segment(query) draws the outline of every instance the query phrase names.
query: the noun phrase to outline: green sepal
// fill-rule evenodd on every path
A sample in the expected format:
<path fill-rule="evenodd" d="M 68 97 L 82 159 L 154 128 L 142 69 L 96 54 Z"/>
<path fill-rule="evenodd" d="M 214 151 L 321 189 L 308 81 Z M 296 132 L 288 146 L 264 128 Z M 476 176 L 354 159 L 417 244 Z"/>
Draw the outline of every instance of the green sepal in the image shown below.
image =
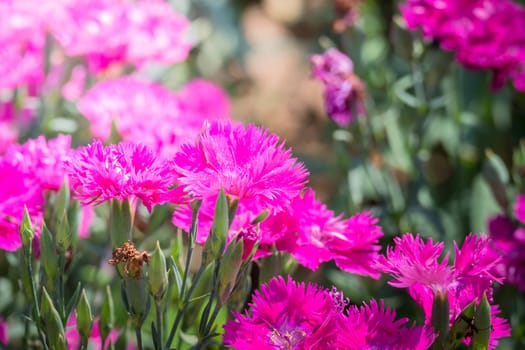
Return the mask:
<path fill-rule="evenodd" d="M 471 329 L 475 315 L 477 300 L 477 298 L 463 309 L 452 325 L 450 333 L 451 345 L 456 346 L 462 343 L 464 338 Z"/>
<path fill-rule="evenodd" d="M 64 327 L 58 312 L 55 307 L 52 300 L 47 291 L 45 287 L 42 288 L 41 311 L 41 320 L 49 345 L 51 349 L 67 349 L 67 344 L 65 340 L 65 336 Z"/>
<path fill-rule="evenodd" d="M 238 240 L 232 240 L 226 250 L 222 258 L 218 273 L 219 281 L 218 295 L 219 301 L 222 305 L 227 301 L 236 283 L 238 274 L 241 267 L 244 243 L 242 238 Z"/>
<path fill-rule="evenodd" d="M 52 286 L 55 280 L 58 269 L 58 265 L 59 255 L 58 257 L 56 246 L 51 233 L 44 223 L 40 237 L 40 260 L 47 278 L 50 282 L 49 286 Z"/>
<path fill-rule="evenodd" d="M 113 328 L 115 320 L 115 315 L 113 299 L 110 287 L 107 285 L 105 293 L 105 298 L 101 308 L 99 324 L 99 328 L 101 337 L 104 341 L 108 336 L 110 332 Z"/>
<path fill-rule="evenodd" d="M 120 246 L 127 241 L 131 240 L 131 224 L 132 226 L 131 208 L 128 200 L 120 201 L 112 199 L 110 203 L 110 211 L 109 228 L 112 245 L 113 249 Z"/>
<path fill-rule="evenodd" d="M 484 292 L 481 300 L 478 306 L 477 306 L 474 318 L 472 341 L 472 350 L 484 350 L 488 349 L 489 342 L 490 336 L 492 330 L 491 309 L 490 305 L 486 296 L 486 293 Z"/>
<path fill-rule="evenodd" d="M 77 328 L 80 336 L 86 339 L 90 337 L 92 330 L 94 320 L 90 305 L 88 300 L 84 289 L 83 288 L 77 308 Z"/>
<path fill-rule="evenodd" d="M 150 292 L 155 299 L 160 300 L 164 295 L 166 291 L 168 284 L 168 277 L 166 265 L 166 259 L 164 254 L 160 247 L 159 241 L 157 241 L 155 250 L 151 256 L 149 264 L 148 275 L 148 283 Z"/>

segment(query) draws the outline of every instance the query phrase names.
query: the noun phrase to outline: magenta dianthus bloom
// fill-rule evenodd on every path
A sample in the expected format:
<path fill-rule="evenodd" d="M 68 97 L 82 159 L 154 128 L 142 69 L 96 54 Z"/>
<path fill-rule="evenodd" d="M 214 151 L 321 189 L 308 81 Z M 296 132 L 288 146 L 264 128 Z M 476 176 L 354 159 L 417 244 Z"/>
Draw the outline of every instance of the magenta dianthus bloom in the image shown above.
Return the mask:
<path fill-rule="evenodd" d="M 269 231 L 274 233 L 281 232 L 275 244 L 278 250 L 289 252 L 298 260 L 300 264 L 315 271 L 319 264 L 333 259 L 340 268 L 346 271 L 379 279 L 379 273 L 370 265 L 370 261 L 376 261 L 379 257 L 378 252 L 380 248 L 378 240 L 383 234 L 381 227 L 377 225 L 377 220 L 369 213 L 361 213 L 345 220 L 341 215 L 337 216 L 316 198 L 313 190 L 307 189 L 303 195 L 297 196 L 287 209 L 270 217 L 261 224 L 261 232 Z"/>
<path fill-rule="evenodd" d="M 43 213 L 44 195 L 38 182 L 34 177 L 12 164 L 2 159 L 0 162 L 0 172 L 2 175 L 2 180 L 0 184 L 0 249 L 8 251 L 14 251 L 21 247 L 22 243 L 19 232 L 24 212 L 24 206 L 27 207 L 37 237 L 40 232 L 40 228 L 43 218 Z"/>
<path fill-rule="evenodd" d="M 428 326 L 422 326 L 406 327 L 407 318 L 403 318 L 396 320 L 396 311 L 385 306 L 382 299 L 379 304 L 375 300 L 371 300 L 369 305 L 365 304 L 362 306 L 353 305 L 349 307 L 348 314 L 345 318 L 343 331 L 339 335 L 343 344 L 348 344 L 344 349 L 384 349 L 407 350 L 426 350 L 431 346 L 435 338 L 432 328 Z"/>
<path fill-rule="evenodd" d="M 287 205 L 293 198 L 299 194 L 305 183 L 308 173 L 302 164 L 297 161 L 279 140 L 277 136 L 269 133 L 265 129 L 253 126 L 234 125 L 226 122 L 211 121 L 205 123 L 196 144 L 184 144 L 174 158 L 174 170 L 178 174 L 177 179 L 186 193 L 198 199 L 216 196 L 222 188 L 227 196 L 253 208 L 260 212 L 267 209 L 272 210 L 277 210 Z"/>
<path fill-rule="evenodd" d="M 168 162 L 162 160 L 158 155 L 142 144 L 124 143 L 104 147 L 100 141 L 96 141 L 89 145 L 78 149 L 70 161 L 66 163 L 71 187 L 77 198 L 87 204 L 97 205 L 109 199 L 128 200 L 133 203 L 139 198 L 143 203 L 150 211 L 153 205 L 164 202 L 171 191 L 173 183 Z"/>
<path fill-rule="evenodd" d="M 440 263 L 439 259 L 443 253 L 444 243 L 434 244 L 430 238 L 426 244 L 419 235 L 406 234 L 394 239 L 395 248 L 388 247 L 386 257 L 382 256 L 374 265 L 378 269 L 391 275 L 394 279 L 390 284 L 396 287 L 407 288 L 412 297 L 424 311 L 427 324 L 431 324 L 432 316 L 432 306 L 436 296 L 447 298 L 450 309 L 450 324 L 454 322 L 464 308 L 474 300 L 480 301 L 485 292 L 492 303 L 492 282 L 502 282 L 502 278 L 497 271 L 502 257 L 494 249 L 491 239 L 483 235 L 479 236 L 469 233 L 460 249 L 455 243 L 455 259 L 452 266 L 448 266 L 448 254 L 444 256 Z M 491 350 L 497 345 L 497 338 L 510 335 L 510 329 L 506 321 L 495 314 L 498 309 L 494 309 L 492 318 L 494 327 L 490 337 Z"/>
<path fill-rule="evenodd" d="M 342 127 L 346 127 L 356 118 L 356 114 L 363 114 L 365 110 L 363 101 L 365 93 L 364 84 L 353 72 L 353 64 L 350 58 L 333 47 L 322 54 L 312 55 L 311 60 L 313 67 L 313 77 L 324 84 L 324 95 L 327 114 L 335 123 Z"/>
<path fill-rule="evenodd" d="M 15 144 L 6 151 L 5 159 L 36 179 L 41 185 L 43 189 L 56 191 L 60 188 L 64 181 L 65 175 L 65 163 L 70 157 L 72 152 L 70 147 L 71 141 L 71 137 L 67 135 L 60 135 L 53 139 L 46 140 L 44 136 L 40 136 L 35 139 L 31 139 L 22 145 Z"/>
<path fill-rule="evenodd" d="M 290 279 L 286 281 L 281 277 L 275 277 L 266 284 L 261 286 L 260 291 L 256 291 L 249 312 L 245 315 L 234 313 L 235 319 L 227 322 L 224 327 L 225 331 L 224 338 L 225 345 L 240 350 L 267 350 L 284 349 L 307 350 L 335 348 L 337 338 L 338 326 L 342 317 L 329 292 L 312 284 L 297 283 Z"/>

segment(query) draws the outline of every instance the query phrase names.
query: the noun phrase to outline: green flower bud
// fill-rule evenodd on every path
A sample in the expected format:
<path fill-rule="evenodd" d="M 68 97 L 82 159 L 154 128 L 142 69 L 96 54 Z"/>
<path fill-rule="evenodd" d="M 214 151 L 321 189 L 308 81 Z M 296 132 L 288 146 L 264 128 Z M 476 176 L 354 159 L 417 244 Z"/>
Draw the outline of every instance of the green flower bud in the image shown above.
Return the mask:
<path fill-rule="evenodd" d="M 51 233 L 44 223 L 40 238 L 40 259 L 44 270 L 47 277 L 49 281 L 49 286 L 52 287 L 55 280 L 58 269 L 58 256 L 53 238 Z"/>
<path fill-rule="evenodd" d="M 221 190 L 216 203 L 213 222 L 210 234 L 204 247 L 203 256 L 203 263 L 207 264 L 220 255 L 225 245 L 229 227 L 229 221 L 228 202 L 223 190 Z"/>
<path fill-rule="evenodd" d="M 31 248 L 31 244 L 34 238 L 35 232 L 26 206 L 24 206 L 24 212 L 22 221 L 20 227 L 20 234 L 23 245 L 26 249 Z"/>
<path fill-rule="evenodd" d="M 139 279 L 129 276 L 125 276 L 125 290 L 127 302 L 129 307 L 128 311 L 134 323 L 135 327 L 142 325 L 149 311 L 150 303 L 150 299 L 146 289 L 146 283 L 144 278 L 139 278 Z"/>
<path fill-rule="evenodd" d="M 67 349 L 67 345 L 65 339 L 65 334 L 63 325 L 60 317 L 45 287 L 44 286 L 42 290 L 41 309 L 41 319 L 42 323 L 49 345 L 51 349 Z"/>
<path fill-rule="evenodd" d="M 484 292 L 480 303 L 477 307 L 474 317 L 472 341 L 472 350 L 484 350 L 488 349 L 489 340 L 492 329 L 491 314 L 491 309 L 485 292 Z"/>
<path fill-rule="evenodd" d="M 164 254 L 160 248 L 159 240 L 157 242 L 156 247 L 150 259 L 149 266 L 148 281 L 150 293 L 152 294 L 154 298 L 158 300 L 162 298 L 167 288 L 168 284 L 168 276 L 166 266 L 166 259 Z"/>
<path fill-rule="evenodd" d="M 93 323 L 93 317 L 90 305 L 88 300 L 84 289 L 83 288 L 81 295 L 77 308 L 77 328 L 79 333 L 82 338 L 87 339 L 90 337 L 92 331 Z"/>
<path fill-rule="evenodd" d="M 463 339 L 471 329 L 472 324 L 475 316 L 476 306 L 477 300 L 475 300 L 465 307 L 457 318 L 454 322 L 451 331 L 451 341 L 453 346 L 456 346 L 462 343 Z"/>
<path fill-rule="evenodd" d="M 54 208 L 55 216 L 60 217 L 66 213 L 68 206 L 69 208 L 70 198 L 70 191 L 68 183 L 66 179 L 63 183 L 58 192 L 56 196 Z"/>
<path fill-rule="evenodd" d="M 219 268 L 219 292 L 218 294 L 220 303 L 223 304 L 227 301 L 236 283 L 237 277 L 242 261 L 243 248 L 244 244 L 243 239 L 237 241 L 233 240 L 229 245 L 224 255 L 221 260 L 221 264 Z"/>

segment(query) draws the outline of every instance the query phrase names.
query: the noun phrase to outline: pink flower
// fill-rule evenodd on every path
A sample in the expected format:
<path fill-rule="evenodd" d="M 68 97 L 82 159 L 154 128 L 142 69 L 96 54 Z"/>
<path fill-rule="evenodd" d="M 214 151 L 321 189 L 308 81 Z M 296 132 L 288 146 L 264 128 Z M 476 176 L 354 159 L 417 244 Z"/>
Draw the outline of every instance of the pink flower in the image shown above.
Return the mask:
<path fill-rule="evenodd" d="M 308 174 L 303 165 L 298 163 L 296 159 L 291 157 L 291 152 L 285 148 L 276 135 L 270 134 L 264 129 L 253 126 L 247 127 L 230 123 L 212 121 L 205 124 L 197 143 L 182 145 L 181 150 L 174 156 L 174 170 L 178 174 L 177 179 L 182 186 L 185 192 L 198 199 L 216 196 L 222 188 L 228 197 L 238 200 L 248 207 L 260 212 L 267 209 L 272 210 L 277 210 L 287 205 L 302 190 Z"/>
<path fill-rule="evenodd" d="M 0 317 L 0 343 L 7 344 L 8 344 L 9 339 L 8 338 L 8 326 L 4 319 Z"/>
<path fill-rule="evenodd" d="M 13 89 L 19 86 L 33 86 L 42 82 L 44 77 L 43 62 L 43 52 L 45 41 L 45 32 L 41 21 L 38 16 L 36 11 L 22 1 L 2 1 L 0 4 L 0 60 L 2 63 L 0 66 L 0 89 Z"/>
<path fill-rule="evenodd" d="M 189 21 L 182 16 L 174 12 L 173 8 L 168 3 L 158 0 L 156 1 L 144 1 L 135 3 L 129 7 L 127 14 L 127 18 L 129 22 L 129 28 L 128 33 L 129 41 L 127 45 L 126 56 L 128 61 L 138 66 L 148 62 L 154 62 L 172 64 L 180 62 L 186 59 L 191 48 L 191 44 L 186 36 L 186 33 L 189 26 Z"/>
<path fill-rule="evenodd" d="M 89 348 L 93 350 L 102 350 L 108 348 L 110 341 L 114 346 L 119 335 L 116 329 L 111 330 L 103 345 L 99 327 L 99 320 L 95 319 L 93 323 L 92 331 L 88 341 Z M 81 339 L 80 334 L 78 333 L 75 315 L 74 313 L 71 313 L 67 323 L 66 330 L 66 338 L 68 345 L 69 349 L 77 349 L 80 347 Z M 129 343 L 128 342 L 127 350 L 132 350 L 136 347 Z"/>
<path fill-rule="evenodd" d="M 341 215 L 337 216 L 322 203 L 315 198 L 315 194 L 311 189 L 307 189 L 303 195 L 295 198 L 286 213 L 277 213 L 274 217 L 270 217 L 260 225 L 264 236 L 264 231 L 282 232 L 284 228 L 286 232 L 280 234 L 275 244 L 278 250 L 289 252 L 298 260 L 300 264 L 313 270 L 317 269 L 320 263 L 334 259 L 338 267 L 346 271 L 375 278 L 379 278 L 379 273 L 371 267 L 370 261 L 378 260 L 378 253 L 379 249 L 378 240 L 383 234 L 381 228 L 376 225 L 377 221 L 370 213 L 361 213 L 345 220 Z"/>
<path fill-rule="evenodd" d="M 22 145 L 15 144 L 7 150 L 4 158 L 9 162 L 21 169 L 26 173 L 32 176 L 41 184 L 42 188 L 56 191 L 60 188 L 64 180 L 65 174 L 64 162 L 70 157 L 71 153 L 70 145 L 72 137 L 64 135 L 60 135 L 55 138 L 46 141 L 45 136 L 40 136 L 35 139 L 31 139 Z"/>
<path fill-rule="evenodd" d="M 150 211 L 153 204 L 164 202 L 171 192 L 170 188 L 173 184 L 168 163 L 159 158 L 156 154 L 147 147 L 141 144 L 125 143 L 104 147 L 99 140 L 77 150 L 71 160 L 66 163 L 71 187 L 77 198 L 87 204 L 97 205 L 109 199 L 128 200 L 134 203 L 137 199 L 141 200 Z"/>
<path fill-rule="evenodd" d="M 0 184 L 0 249 L 8 251 L 14 251 L 21 247 L 22 244 L 19 231 L 24 211 L 26 205 L 38 237 L 43 216 L 43 211 L 44 197 L 40 187 L 34 176 L 28 174 L 19 168 L 3 159 L 0 159 L 0 172 L 2 175 L 2 180 Z"/>
<path fill-rule="evenodd" d="M 200 117 L 195 117 L 191 116 L 190 118 L 197 121 L 199 123 L 198 128 L 200 129 L 203 120 L 225 119 L 229 119 L 230 115 L 230 103 L 227 94 L 218 86 L 204 79 L 193 79 L 183 86 L 177 94 L 179 100 L 182 108 L 186 114 L 195 113 Z"/>
<path fill-rule="evenodd" d="M 160 85 L 135 78 L 121 78 L 99 83 L 89 90 L 79 101 L 78 108 L 90 122 L 92 135 L 105 141 L 109 139 L 113 122 L 119 135 L 125 141 L 141 140 L 141 142 L 160 152 L 164 157 L 172 157 L 183 143 L 192 143 L 197 140 L 204 119 L 229 119 L 229 104 L 226 96 L 221 90 L 210 83 L 202 80 L 191 82 L 178 93 L 173 92 Z"/>
<path fill-rule="evenodd" d="M 499 272 L 504 275 L 507 283 L 517 286 L 520 290 L 525 291 L 525 257 L 522 252 L 525 251 L 525 240 L 524 229 L 516 226 L 509 218 L 503 215 L 499 215 L 489 218 L 488 224 L 490 236 L 494 243 L 496 251 L 500 253 L 502 257 L 501 263 L 497 267 Z"/>
<path fill-rule="evenodd" d="M 408 0 L 400 7 L 409 29 L 421 28 L 425 37 L 429 39 L 437 39 L 444 49 L 455 51 L 459 62 L 469 68 L 494 70 L 493 86 L 497 88 L 502 86 L 507 79 L 512 79 L 516 88 L 520 90 L 525 89 L 524 81 L 525 45 L 523 38 L 525 34 L 525 9 L 515 2 L 508 0 L 445 0 L 441 1 L 427 0 Z"/>
<path fill-rule="evenodd" d="M 255 292 L 249 312 L 245 315 L 234 313 L 235 319 L 227 322 L 224 327 L 225 331 L 224 338 L 225 345 L 240 350 L 251 349 L 255 350 L 294 349 L 301 350 L 334 348 L 337 337 L 338 324 L 342 317 L 329 292 L 314 285 L 295 282 L 289 278 L 287 282 L 281 277 L 275 277 L 266 284 L 260 287 L 260 291 Z"/>
<path fill-rule="evenodd" d="M 448 254 L 443 258 L 441 263 L 438 260 L 443 253 L 444 243 L 433 243 L 430 237 L 426 244 L 419 235 L 406 234 L 402 236 L 394 238 L 395 248 L 389 247 L 388 246 L 386 256 L 380 256 L 378 261 L 374 264 L 376 268 L 391 275 L 395 279 L 388 283 L 397 288 L 405 288 L 419 283 L 429 287 L 434 291 L 439 293 L 444 292 L 453 281 L 453 271 L 448 265 Z"/>
<path fill-rule="evenodd" d="M 345 317 L 344 328 L 340 334 L 342 344 L 348 344 L 346 349 L 369 349 L 426 350 L 431 346 L 435 338 L 432 328 L 428 326 L 424 326 L 406 327 L 406 323 L 410 320 L 406 318 L 396 320 L 396 312 L 392 309 L 386 308 L 382 299 L 379 305 L 375 300 L 371 300 L 369 305 L 365 304 L 360 307 L 353 305 L 348 309 L 348 316 Z"/>
<path fill-rule="evenodd" d="M 325 88 L 324 93 L 326 109 L 328 116 L 337 124 L 342 127 L 345 127 L 355 120 L 355 115 L 364 113 L 364 104 L 365 90 L 364 85 L 360 79 L 353 72 L 353 64 L 351 59 L 333 47 L 332 49 L 327 50 L 324 54 L 312 55 L 311 60 L 313 68 L 313 77 L 323 83 Z"/>
<path fill-rule="evenodd" d="M 394 239 L 396 246 L 387 250 L 386 257 L 382 257 L 376 262 L 375 267 L 391 275 L 395 280 L 389 283 L 396 287 L 406 287 L 412 297 L 424 311 L 427 324 L 431 324 L 432 316 L 432 306 L 436 295 L 448 298 L 450 309 L 450 324 L 454 322 L 463 309 L 474 300 L 480 301 L 483 293 L 487 293 L 490 302 L 492 302 L 492 285 L 494 281 L 501 282 L 502 280 L 497 271 L 501 258 L 492 245 L 492 241 L 483 235 L 479 236 L 469 234 L 460 249 L 455 243 L 455 260 L 452 266 L 448 266 L 448 253 L 441 262 L 437 261 L 443 252 L 443 243 L 434 244 L 430 238 L 425 244 L 419 235 L 406 234 Z M 498 337 L 508 335 L 508 325 L 505 319 L 501 319 L 494 314 L 493 317 L 499 328 L 494 330 L 491 334 L 491 344 L 497 344 Z"/>
<path fill-rule="evenodd" d="M 514 214 L 517 220 L 518 220 L 523 224 L 525 224 L 525 194 L 519 194 L 516 198 L 516 200 L 514 206 Z"/>
<path fill-rule="evenodd" d="M 0 155 L 4 153 L 9 147 L 15 143 L 18 137 L 18 133 L 17 132 L 10 124 L 11 123 L 1 122 L 0 120 Z"/>

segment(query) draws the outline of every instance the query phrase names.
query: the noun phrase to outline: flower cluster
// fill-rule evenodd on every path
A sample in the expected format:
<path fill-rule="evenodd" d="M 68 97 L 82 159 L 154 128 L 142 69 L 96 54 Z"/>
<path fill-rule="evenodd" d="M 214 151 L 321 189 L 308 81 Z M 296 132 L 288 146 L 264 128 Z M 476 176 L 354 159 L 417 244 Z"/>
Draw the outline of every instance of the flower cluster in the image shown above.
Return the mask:
<path fill-rule="evenodd" d="M 325 107 L 328 115 L 335 123 L 342 127 L 346 127 L 356 118 L 356 114 L 363 114 L 365 110 L 364 106 L 365 90 L 364 83 L 353 73 L 353 64 L 350 58 L 334 48 L 326 51 L 324 54 L 312 55 L 311 60 L 313 67 L 313 77 L 323 83 L 324 87 Z"/>
<path fill-rule="evenodd" d="M 347 313 L 345 309 L 348 303 L 337 290 L 330 291 L 311 284 L 298 283 L 290 279 L 286 281 L 281 277 L 275 277 L 255 292 L 248 314 L 243 315 L 236 312 L 234 320 L 226 322 L 224 339 L 225 344 L 239 350 L 254 349 L 345 349 L 349 350 L 366 349 L 426 349 L 433 343 L 434 335 L 428 326 L 405 327 L 407 319 L 396 320 L 396 315 L 393 310 L 385 307 L 383 302 L 378 303 L 374 300 L 368 305 L 350 307 Z"/>
<path fill-rule="evenodd" d="M 493 86 L 497 88 L 503 85 L 507 79 L 511 79 L 518 90 L 525 91 L 525 8 L 511 0 L 447 0 L 443 1 L 425 0 L 408 0 L 400 7 L 409 29 L 421 28 L 425 37 L 429 39 L 437 39 L 444 49 L 455 51 L 458 61 L 468 68 L 494 70 Z"/>
<path fill-rule="evenodd" d="M 64 53 L 69 56 L 86 56 L 91 72 L 98 73 L 114 65 L 130 64 L 139 67 L 148 62 L 173 63 L 180 62 L 186 58 L 191 47 L 185 33 L 189 24 L 187 20 L 173 11 L 169 5 L 162 1 L 146 1 L 130 2 L 122 0 L 89 0 L 71 1 L 51 0 L 44 4 L 36 0 L 15 0 L 2 3 L 0 9 L 0 37 L 2 64 L 0 68 L 0 88 L 14 88 L 20 85 L 36 86 L 44 81 L 44 62 L 46 35 L 51 34 L 60 45 Z"/>
<path fill-rule="evenodd" d="M 426 242 L 418 235 L 406 234 L 402 236 L 394 238 L 395 246 L 389 247 L 385 256 L 381 256 L 379 260 L 374 264 L 376 268 L 391 275 L 394 279 L 390 284 L 400 288 L 408 288 L 409 293 L 425 312 L 426 321 L 430 325 L 432 318 L 432 307 L 436 297 L 447 298 L 450 306 L 450 324 L 454 322 L 465 307 L 475 300 L 480 301 L 485 292 L 491 300 L 493 282 L 502 282 L 502 277 L 498 275 L 497 266 L 501 258 L 491 245 L 491 240 L 485 236 L 468 235 L 460 249 L 455 243 L 455 258 L 453 264 L 449 267 L 448 260 L 448 254 L 443 257 L 441 263 L 439 260 L 443 253 L 444 247 L 443 243 L 433 243 L 431 238 Z M 498 309 L 495 305 L 492 309 L 493 329 L 491 333 L 490 348 L 495 348 L 499 338 L 510 334 L 510 329 L 505 320 L 497 316 Z"/>

